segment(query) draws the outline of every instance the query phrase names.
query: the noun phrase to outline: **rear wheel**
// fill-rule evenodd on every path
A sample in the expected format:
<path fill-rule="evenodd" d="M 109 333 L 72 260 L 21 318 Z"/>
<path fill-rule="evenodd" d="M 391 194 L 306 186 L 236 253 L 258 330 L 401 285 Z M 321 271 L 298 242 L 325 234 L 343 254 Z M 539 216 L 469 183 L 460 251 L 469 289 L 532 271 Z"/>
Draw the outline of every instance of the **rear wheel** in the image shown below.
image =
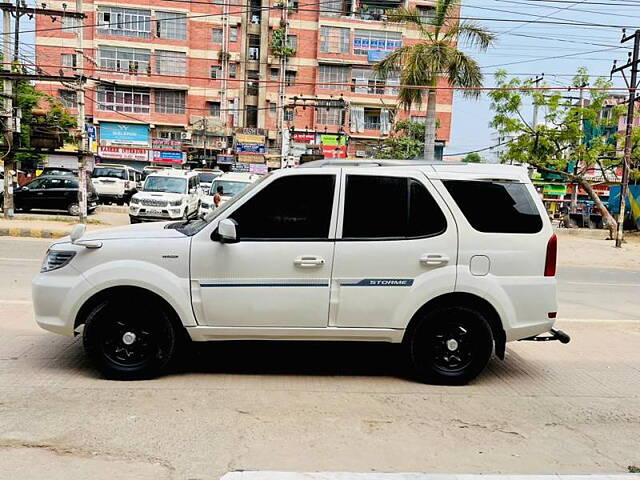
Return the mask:
<path fill-rule="evenodd" d="M 80 207 L 78 203 L 71 203 L 67 208 L 69 215 L 75 216 L 79 216 L 80 214 Z"/>
<path fill-rule="evenodd" d="M 480 312 L 466 307 L 440 307 L 421 316 L 405 341 L 411 367 L 415 376 L 421 381 L 429 383 L 457 385 L 465 384 L 472 380 L 484 369 L 490 358 L 493 350 L 493 335 L 488 322 Z"/>
<path fill-rule="evenodd" d="M 174 356 L 177 342 L 177 333 L 166 310 L 148 301 L 138 301 L 139 306 L 131 308 L 132 303 L 121 298 L 114 298 L 97 305 L 87 316 L 83 333 L 83 344 L 87 354 L 97 368 L 107 379 L 132 380 L 152 378 L 162 373 Z"/>

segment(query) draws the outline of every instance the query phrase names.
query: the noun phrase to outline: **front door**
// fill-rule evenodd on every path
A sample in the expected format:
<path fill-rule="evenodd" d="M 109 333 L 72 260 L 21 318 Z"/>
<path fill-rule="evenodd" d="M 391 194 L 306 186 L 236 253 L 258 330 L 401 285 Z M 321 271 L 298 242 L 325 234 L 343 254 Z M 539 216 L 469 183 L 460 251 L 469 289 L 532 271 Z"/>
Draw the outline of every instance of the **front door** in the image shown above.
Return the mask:
<path fill-rule="evenodd" d="M 457 230 L 455 222 L 449 210 L 423 173 L 419 172 L 398 174 L 383 172 L 378 167 L 344 175 L 340 210 L 344 212 L 339 223 L 334 263 L 330 321 L 329 325 L 339 327 L 404 328 L 407 321 L 420 306 L 436 296 L 455 291 L 457 248 Z"/>
<path fill-rule="evenodd" d="M 241 198 L 220 215 L 220 219 L 227 217 L 237 221 L 238 244 L 223 244 L 210 238 L 209 232 L 204 231 L 193 238 L 191 260 L 192 282 L 192 298 L 198 323 L 202 325 L 237 327 L 326 327 L 328 321 L 329 291 L 334 249 L 334 238 L 339 183 L 338 168 L 320 172 L 298 173 L 267 179 L 256 186 L 256 193 L 250 192 L 246 198 Z"/>

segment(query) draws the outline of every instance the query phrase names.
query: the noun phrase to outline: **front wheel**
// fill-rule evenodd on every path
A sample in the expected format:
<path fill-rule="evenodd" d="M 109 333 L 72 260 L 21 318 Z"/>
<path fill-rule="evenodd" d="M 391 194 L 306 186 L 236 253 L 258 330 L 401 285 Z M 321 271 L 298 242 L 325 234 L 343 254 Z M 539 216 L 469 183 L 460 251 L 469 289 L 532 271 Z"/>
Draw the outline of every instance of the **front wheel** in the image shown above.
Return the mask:
<path fill-rule="evenodd" d="M 421 381 L 428 383 L 455 385 L 465 384 L 474 379 L 486 366 L 493 351 L 493 337 L 491 329 L 485 317 L 478 311 L 465 307 L 441 307 L 421 315 L 405 342 L 411 367 L 415 376 Z"/>
<path fill-rule="evenodd" d="M 131 309 L 129 302 L 114 298 L 97 305 L 87 316 L 83 333 L 83 344 L 87 354 L 95 366 L 106 378 L 120 380 L 133 380 L 153 378 L 162 373 L 176 353 L 177 333 L 165 309 L 144 301 L 139 307 Z"/>
<path fill-rule="evenodd" d="M 79 216 L 80 214 L 80 207 L 78 203 L 73 203 L 68 206 L 67 210 L 70 216 Z"/>

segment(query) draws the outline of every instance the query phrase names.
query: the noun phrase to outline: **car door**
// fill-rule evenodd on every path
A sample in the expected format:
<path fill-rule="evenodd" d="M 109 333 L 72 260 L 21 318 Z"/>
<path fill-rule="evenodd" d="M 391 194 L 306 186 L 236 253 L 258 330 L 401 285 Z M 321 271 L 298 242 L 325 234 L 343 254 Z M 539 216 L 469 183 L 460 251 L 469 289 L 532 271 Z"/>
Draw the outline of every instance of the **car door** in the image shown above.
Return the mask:
<path fill-rule="evenodd" d="M 51 209 L 66 210 L 68 205 L 67 202 L 67 189 L 65 185 L 65 179 L 61 177 L 48 177 L 44 183 L 44 189 L 42 193 L 39 192 L 37 198 L 38 204 L 35 208 Z"/>
<path fill-rule="evenodd" d="M 339 219 L 333 270 L 330 320 L 329 325 L 339 327 L 404 328 L 407 321 L 419 307 L 435 296 L 454 291 L 456 276 L 457 246 L 457 228 L 451 213 L 424 174 L 419 171 L 411 173 L 381 173 L 379 167 L 376 171 L 354 170 L 344 174 L 340 209 L 343 213 Z"/>
<path fill-rule="evenodd" d="M 14 197 L 15 207 L 21 209 L 29 209 L 34 208 L 35 201 L 39 194 L 44 194 L 43 185 L 46 177 L 41 177 L 33 180 L 19 189 L 14 189 Z"/>
<path fill-rule="evenodd" d="M 328 321 L 329 289 L 334 249 L 334 239 L 339 181 L 338 168 L 326 171 L 289 174 L 268 178 L 245 198 L 241 198 L 220 215 L 220 219 L 228 217 L 237 222 L 238 243 L 226 244 L 211 240 L 209 233 L 195 235 L 192 245 L 191 263 L 192 281 L 192 300 L 199 324 L 232 327 L 326 327 Z"/>

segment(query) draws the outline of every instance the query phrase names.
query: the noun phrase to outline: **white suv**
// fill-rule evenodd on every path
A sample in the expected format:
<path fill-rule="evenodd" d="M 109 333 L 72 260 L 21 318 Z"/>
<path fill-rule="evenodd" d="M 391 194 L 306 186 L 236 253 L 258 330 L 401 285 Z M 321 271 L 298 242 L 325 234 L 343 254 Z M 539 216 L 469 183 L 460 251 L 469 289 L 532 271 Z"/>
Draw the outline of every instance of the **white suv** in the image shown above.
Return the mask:
<path fill-rule="evenodd" d="M 187 219 L 192 216 L 196 216 L 200 205 L 201 191 L 199 187 L 198 175 L 194 172 L 186 170 L 165 169 L 149 175 L 145 180 L 143 191 L 137 193 L 131 198 L 129 212 L 131 223 L 138 223 L 142 221 L 174 219 Z"/>
<path fill-rule="evenodd" d="M 81 333 L 87 354 L 105 377 L 123 379 L 150 378 L 162 372 L 187 338 L 196 341 L 229 340 L 310 340 L 377 341 L 402 343 L 416 377 L 424 381 L 457 384 L 471 380 L 483 370 L 493 352 L 503 359 L 506 342 L 530 338 L 569 340 L 565 333 L 552 329 L 557 313 L 555 267 L 556 239 L 549 220 L 524 168 L 495 165 L 461 164 L 427 164 L 387 161 L 353 162 L 333 160 L 315 162 L 265 176 L 204 219 L 130 226 L 84 233 L 80 227 L 50 247 L 40 273 L 32 280 L 36 322 L 44 329 L 71 336 Z"/>
<path fill-rule="evenodd" d="M 130 199 L 137 191 L 142 178 L 142 173 L 128 166 L 116 164 L 96 164 L 92 173 L 92 183 L 98 195 L 100 202 L 105 203 L 114 202 L 120 205 L 130 202 Z"/>
<path fill-rule="evenodd" d="M 222 189 L 221 200 L 221 204 L 225 203 L 236 195 L 240 193 L 261 177 L 255 174 L 236 172 L 229 172 L 221 175 L 213 180 L 205 195 L 202 199 L 199 211 L 199 216 L 205 216 L 215 209 L 213 198 L 220 187 Z"/>

